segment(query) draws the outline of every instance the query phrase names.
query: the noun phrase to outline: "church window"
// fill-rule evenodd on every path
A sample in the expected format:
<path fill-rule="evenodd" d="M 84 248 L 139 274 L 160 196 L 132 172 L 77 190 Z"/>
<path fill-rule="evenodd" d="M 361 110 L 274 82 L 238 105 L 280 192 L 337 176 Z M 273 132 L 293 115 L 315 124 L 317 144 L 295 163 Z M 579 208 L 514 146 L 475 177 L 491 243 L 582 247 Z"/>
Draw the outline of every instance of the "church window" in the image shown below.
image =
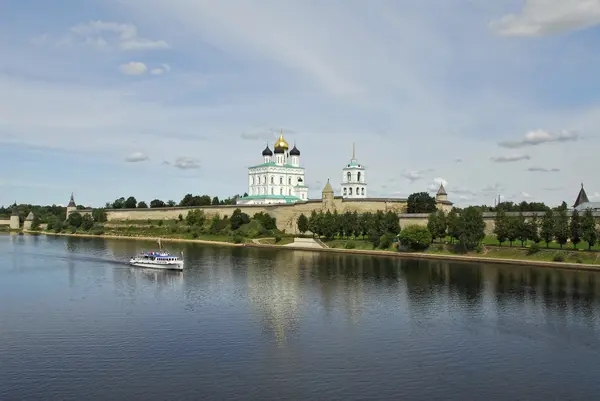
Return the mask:
<path fill-rule="evenodd" d="M 365 190 L 363 187 L 361 191 L 363 196 L 364 194 L 365 196 Z"/>
<path fill-rule="evenodd" d="M 305 197 L 304 193 L 303 195 L 302 193 L 302 199 L 306 198 Z"/>
<path fill-rule="evenodd" d="M 350 186 L 349 191 L 349 195 L 352 195 L 352 189 Z"/>
<path fill-rule="evenodd" d="M 275 188 L 271 187 L 271 195 L 275 194 L 274 193 L 274 189 Z"/>
<path fill-rule="evenodd" d="M 291 177 L 288 177 L 288 184 L 291 185 Z"/>
<path fill-rule="evenodd" d="M 274 177 L 272 176 L 270 177 L 271 181 L 270 179 L 272 185 L 273 183 L 274 185 Z"/>
<path fill-rule="evenodd" d="M 267 175 L 263 176 L 263 180 L 262 180 L 265 185 L 267 182 L 266 176 Z"/>
<path fill-rule="evenodd" d="M 254 184 L 254 178 L 252 175 L 251 182 L 253 186 Z"/>
<path fill-rule="evenodd" d="M 348 172 L 347 175 L 347 181 L 350 182 L 351 180 L 351 172 Z"/>
<path fill-rule="evenodd" d="M 288 195 L 292 196 L 291 195 L 291 189 L 288 189 Z"/>
<path fill-rule="evenodd" d="M 347 189 L 345 186 L 343 189 L 343 195 L 346 196 L 347 194 Z"/>
<path fill-rule="evenodd" d="M 360 182 L 361 180 L 361 172 L 358 172 L 357 175 L 357 181 Z"/>
<path fill-rule="evenodd" d="M 280 178 L 279 182 L 280 180 L 280 184 L 283 184 L 283 177 L 282 176 L 278 177 Z"/>
<path fill-rule="evenodd" d="M 280 188 L 280 195 L 283 195 L 283 188 Z"/>
<path fill-rule="evenodd" d="M 360 189 L 358 186 L 356 189 L 356 195 L 360 195 Z"/>

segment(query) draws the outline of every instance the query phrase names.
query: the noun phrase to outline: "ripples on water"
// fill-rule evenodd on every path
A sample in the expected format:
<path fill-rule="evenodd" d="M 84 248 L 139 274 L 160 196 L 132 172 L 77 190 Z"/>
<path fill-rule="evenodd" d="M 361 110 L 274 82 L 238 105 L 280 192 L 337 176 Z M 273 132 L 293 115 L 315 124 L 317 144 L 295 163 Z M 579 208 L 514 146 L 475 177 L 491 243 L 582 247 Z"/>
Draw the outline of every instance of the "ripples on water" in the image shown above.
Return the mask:
<path fill-rule="evenodd" d="M 5 235 L 0 237 L 0 400 L 163 400 L 224 399 L 459 400 L 597 400 L 600 357 L 598 298 L 600 275 L 592 273 L 486 265 L 400 260 L 393 258 L 215 247 L 186 244 L 168 245 L 174 251 L 185 250 L 186 270 L 182 273 L 129 268 L 125 263 L 132 254 L 156 244 L 134 241 Z"/>

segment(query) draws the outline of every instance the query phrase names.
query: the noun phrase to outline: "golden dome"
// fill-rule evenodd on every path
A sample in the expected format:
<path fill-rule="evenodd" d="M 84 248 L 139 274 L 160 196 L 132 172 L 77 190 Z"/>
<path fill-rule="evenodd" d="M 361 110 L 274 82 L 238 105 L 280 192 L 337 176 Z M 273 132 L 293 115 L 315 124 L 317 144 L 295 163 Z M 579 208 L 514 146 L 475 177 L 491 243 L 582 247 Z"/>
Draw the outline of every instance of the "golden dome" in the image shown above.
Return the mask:
<path fill-rule="evenodd" d="M 289 146 L 287 142 L 283 137 L 283 134 L 281 129 L 280 138 L 275 142 L 274 147 L 277 148 L 281 148 L 285 150 L 289 150 Z"/>

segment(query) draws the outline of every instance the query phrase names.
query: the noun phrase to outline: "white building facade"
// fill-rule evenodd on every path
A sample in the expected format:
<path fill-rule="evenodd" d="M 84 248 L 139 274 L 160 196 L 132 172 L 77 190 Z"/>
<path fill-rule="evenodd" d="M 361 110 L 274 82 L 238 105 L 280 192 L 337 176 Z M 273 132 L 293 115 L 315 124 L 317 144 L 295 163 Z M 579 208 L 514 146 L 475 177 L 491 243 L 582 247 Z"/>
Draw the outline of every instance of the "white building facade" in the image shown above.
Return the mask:
<path fill-rule="evenodd" d="M 355 155 L 355 147 L 353 143 L 352 160 L 343 168 L 342 172 L 341 193 L 343 198 L 352 199 L 360 199 L 368 197 L 366 174 L 366 167 L 358 162 Z"/>
<path fill-rule="evenodd" d="M 263 163 L 248 168 L 248 196 L 238 199 L 237 204 L 263 204 L 294 203 L 308 200 L 308 188 L 305 184 L 305 169 L 300 164 L 300 152 L 295 145 L 290 151 L 281 131 L 280 137 L 274 145 L 273 152 L 268 146 L 262 151 Z"/>

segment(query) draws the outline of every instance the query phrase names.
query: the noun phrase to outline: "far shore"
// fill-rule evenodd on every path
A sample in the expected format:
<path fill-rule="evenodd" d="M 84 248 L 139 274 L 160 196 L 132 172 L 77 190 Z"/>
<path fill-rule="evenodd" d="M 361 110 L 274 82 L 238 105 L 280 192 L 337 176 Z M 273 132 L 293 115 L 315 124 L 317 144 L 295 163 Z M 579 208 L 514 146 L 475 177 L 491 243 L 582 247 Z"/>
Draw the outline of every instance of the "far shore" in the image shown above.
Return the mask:
<path fill-rule="evenodd" d="M 390 257 L 405 259 L 416 259 L 446 261 L 454 261 L 472 263 L 489 263 L 533 267 L 542 267 L 573 270 L 600 271 L 600 265 L 577 263 L 499 258 L 480 256 L 425 253 L 417 252 L 404 252 L 381 250 L 348 249 L 338 248 L 310 248 L 287 245 L 285 246 L 273 244 L 244 243 L 236 244 L 231 242 L 195 239 L 191 239 L 160 237 L 162 242 L 169 242 L 192 243 L 233 247 L 262 248 L 297 251 L 348 254 Z M 139 240 L 156 242 L 159 237 L 138 236 L 78 234 L 64 233 L 56 233 L 41 231 L 23 231 L 23 233 L 31 235 L 43 234 L 44 235 L 89 238 L 118 239 Z"/>

